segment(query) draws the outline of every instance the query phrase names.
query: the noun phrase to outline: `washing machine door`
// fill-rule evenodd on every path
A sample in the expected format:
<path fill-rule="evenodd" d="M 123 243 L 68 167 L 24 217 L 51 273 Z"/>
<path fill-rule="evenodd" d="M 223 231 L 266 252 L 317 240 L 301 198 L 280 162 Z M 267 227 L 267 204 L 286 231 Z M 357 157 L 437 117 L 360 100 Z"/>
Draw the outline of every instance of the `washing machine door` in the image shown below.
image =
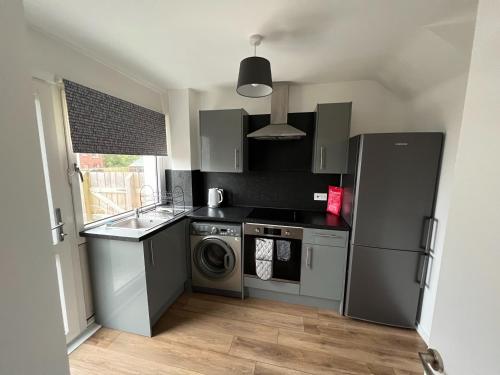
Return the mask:
<path fill-rule="evenodd" d="M 195 248 L 193 254 L 194 265 L 197 267 L 198 271 L 208 278 L 214 280 L 223 278 L 231 274 L 235 267 L 236 261 L 234 252 L 228 244 L 219 238 L 211 237 L 207 237 L 199 242 Z"/>

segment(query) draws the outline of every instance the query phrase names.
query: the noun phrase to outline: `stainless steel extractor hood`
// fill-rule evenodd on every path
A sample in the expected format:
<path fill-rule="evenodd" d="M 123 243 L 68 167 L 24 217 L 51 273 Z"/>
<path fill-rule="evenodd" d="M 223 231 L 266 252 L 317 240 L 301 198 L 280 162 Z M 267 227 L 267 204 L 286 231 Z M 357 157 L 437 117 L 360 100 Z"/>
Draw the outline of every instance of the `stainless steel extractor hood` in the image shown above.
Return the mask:
<path fill-rule="evenodd" d="M 247 137 L 262 140 L 290 140 L 303 138 L 306 134 L 306 133 L 287 124 L 288 106 L 288 100 L 289 88 L 288 84 L 280 83 L 273 83 L 273 91 L 271 99 L 271 124 L 248 134 Z"/>

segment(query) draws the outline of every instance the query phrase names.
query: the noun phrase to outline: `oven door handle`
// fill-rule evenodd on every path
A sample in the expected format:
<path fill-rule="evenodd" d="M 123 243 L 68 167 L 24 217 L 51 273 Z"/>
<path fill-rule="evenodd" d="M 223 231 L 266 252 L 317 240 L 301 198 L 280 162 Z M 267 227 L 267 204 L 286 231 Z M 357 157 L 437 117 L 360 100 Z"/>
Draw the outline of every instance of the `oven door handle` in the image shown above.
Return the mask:
<path fill-rule="evenodd" d="M 311 269 L 312 267 L 312 252 L 313 248 L 309 246 L 306 249 L 306 264 L 307 268 Z"/>

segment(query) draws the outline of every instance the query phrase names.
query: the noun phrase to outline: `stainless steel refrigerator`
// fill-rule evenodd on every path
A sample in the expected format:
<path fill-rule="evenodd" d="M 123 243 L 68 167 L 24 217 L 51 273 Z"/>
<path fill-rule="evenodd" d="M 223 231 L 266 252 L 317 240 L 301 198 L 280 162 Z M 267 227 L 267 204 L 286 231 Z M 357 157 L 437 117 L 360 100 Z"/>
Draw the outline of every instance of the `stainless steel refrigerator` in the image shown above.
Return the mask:
<path fill-rule="evenodd" d="M 352 227 L 344 313 L 350 317 L 401 327 L 415 327 L 419 313 L 421 297 L 424 285 L 435 220 L 433 216 L 443 140 L 443 133 L 388 133 L 384 134 L 368 134 L 351 138 L 349 151 L 348 174 L 344 176 L 345 196 L 343 206 L 343 217 Z"/>

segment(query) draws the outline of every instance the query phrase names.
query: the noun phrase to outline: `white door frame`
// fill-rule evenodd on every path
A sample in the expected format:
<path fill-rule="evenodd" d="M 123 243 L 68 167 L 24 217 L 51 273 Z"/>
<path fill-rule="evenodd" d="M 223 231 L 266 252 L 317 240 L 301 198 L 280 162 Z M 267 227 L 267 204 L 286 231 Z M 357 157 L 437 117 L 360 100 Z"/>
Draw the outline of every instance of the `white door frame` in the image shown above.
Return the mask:
<path fill-rule="evenodd" d="M 54 208 L 60 208 L 62 212 L 62 220 L 64 224 L 63 231 L 67 234 L 61 242 L 56 232 L 53 236 L 54 240 L 54 254 L 59 260 L 61 267 L 61 274 L 57 277 L 62 281 L 63 289 L 61 295 L 64 299 L 67 315 L 67 323 L 66 342 L 68 343 L 73 340 L 83 331 L 87 328 L 82 271 L 78 246 L 78 238 L 77 223 L 73 201 L 72 192 L 68 177 L 68 159 L 66 147 L 66 131 L 64 121 L 60 87 L 58 84 L 44 81 L 34 78 L 33 87 L 37 109 L 37 121 L 41 119 L 43 132 L 42 156 L 45 160 L 44 165 L 49 177 L 48 192 L 48 199 L 52 228 L 57 225 L 54 213 Z M 45 144 L 45 153 L 43 149 Z"/>

